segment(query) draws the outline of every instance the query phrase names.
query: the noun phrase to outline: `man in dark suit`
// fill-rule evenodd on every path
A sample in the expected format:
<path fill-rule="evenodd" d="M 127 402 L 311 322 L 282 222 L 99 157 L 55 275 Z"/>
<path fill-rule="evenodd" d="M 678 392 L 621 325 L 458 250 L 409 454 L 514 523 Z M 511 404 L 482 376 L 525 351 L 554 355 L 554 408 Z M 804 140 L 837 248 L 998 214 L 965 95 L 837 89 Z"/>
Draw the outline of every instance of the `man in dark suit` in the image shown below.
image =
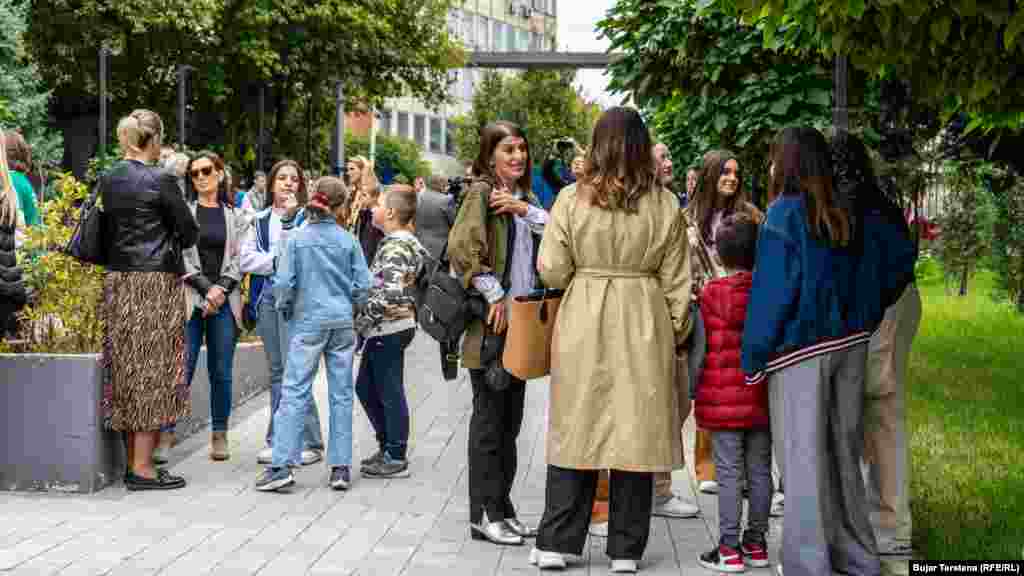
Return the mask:
<path fill-rule="evenodd" d="M 447 186 L 447 179 L 441 176 L 430 176 L 429 187 L 422 178 L 417 178 L 415 182 L 418 200 L 415 221 L 416 237 L 427 250 L 434 259 L 439 258 L 447 240 L 455 215 L 451 213 L 449 198 L 445 193 Z"/>

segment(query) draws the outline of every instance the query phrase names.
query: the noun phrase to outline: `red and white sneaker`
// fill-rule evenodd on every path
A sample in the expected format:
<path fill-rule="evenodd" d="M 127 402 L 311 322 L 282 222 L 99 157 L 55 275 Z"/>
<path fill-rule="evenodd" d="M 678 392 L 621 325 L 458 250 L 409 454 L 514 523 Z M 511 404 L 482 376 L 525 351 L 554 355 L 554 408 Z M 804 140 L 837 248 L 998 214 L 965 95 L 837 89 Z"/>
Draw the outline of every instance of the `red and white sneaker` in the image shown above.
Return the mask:
<path fill-rule="evenodd" d="M 724 545 L 719 545 L 718 547 L 699 556 L 698 561 L 704 567 L 710 570 L 723 573 L 741 573 L 745 572 L 745 567 L 743 559 L 739 551 Z"/>
<path fill-rule="evenodd" d="M 748 566 L 758 568 L 769 567 L 768 552 L 766 546 L 762 543 L 751 542 L 742 544 L 741 551 L 744 563 Z"/>

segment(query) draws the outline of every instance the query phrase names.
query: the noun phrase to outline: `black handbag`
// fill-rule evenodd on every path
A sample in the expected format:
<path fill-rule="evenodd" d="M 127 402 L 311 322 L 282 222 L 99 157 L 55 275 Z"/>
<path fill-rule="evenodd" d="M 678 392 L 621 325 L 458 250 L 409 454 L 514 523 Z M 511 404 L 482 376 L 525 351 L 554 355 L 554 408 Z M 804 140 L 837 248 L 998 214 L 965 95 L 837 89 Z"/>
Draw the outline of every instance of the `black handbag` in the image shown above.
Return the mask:
<path fill-rule="evenodd" d="M 98 183 L 93 191 L 81 207 L 79 219 L 64 252 L 74 258 L 84 263 L 102 266 L 107 264 L 107 254 L 105 240 L 106 216 L 100 204 L 100 187 Z"/>
<path fill-rule="evenodd" d="M 467 322 L 467 290 L 463 287 L 460 279 L 451 276 L 448 271 L 446 253 L 447 242 L 441 256 L 422 268 L 416 283 L 416 312 L 418 322 L 425 332 L 440 343 L 457 343 L 465 330 Z"/>

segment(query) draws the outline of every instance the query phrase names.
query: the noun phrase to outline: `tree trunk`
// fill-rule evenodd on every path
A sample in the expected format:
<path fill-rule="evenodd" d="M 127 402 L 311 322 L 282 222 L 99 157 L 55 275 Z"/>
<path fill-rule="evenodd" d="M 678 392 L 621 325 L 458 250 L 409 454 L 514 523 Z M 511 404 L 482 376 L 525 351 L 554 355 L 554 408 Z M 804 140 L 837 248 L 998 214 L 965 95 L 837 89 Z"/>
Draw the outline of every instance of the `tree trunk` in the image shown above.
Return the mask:
<path fill-rule="evenodd" d="M 968 294 L 968 288 L 969 266 L 965 264 L 961 272 L 959 296 L 963 297 Z"/>

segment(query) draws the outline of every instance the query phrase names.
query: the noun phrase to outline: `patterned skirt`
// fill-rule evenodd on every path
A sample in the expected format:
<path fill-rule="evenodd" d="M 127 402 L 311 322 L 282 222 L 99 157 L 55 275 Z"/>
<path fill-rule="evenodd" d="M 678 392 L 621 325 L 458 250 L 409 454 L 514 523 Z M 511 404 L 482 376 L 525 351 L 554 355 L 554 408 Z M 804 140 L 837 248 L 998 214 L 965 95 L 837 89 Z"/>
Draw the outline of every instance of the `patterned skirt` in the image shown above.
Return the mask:
<path fill-rule="evenodd" d="M 107 426 L 118 431 L 155 431 L 188 415 L 190 411 L 190 390 L 185 378 L 185 292 L 177 275 L 163 272 L 111 272 L 105 275 L 103 294 L 103 309 L 105 329 L 103 357 L 105 381 L 104 413 Z"/>

